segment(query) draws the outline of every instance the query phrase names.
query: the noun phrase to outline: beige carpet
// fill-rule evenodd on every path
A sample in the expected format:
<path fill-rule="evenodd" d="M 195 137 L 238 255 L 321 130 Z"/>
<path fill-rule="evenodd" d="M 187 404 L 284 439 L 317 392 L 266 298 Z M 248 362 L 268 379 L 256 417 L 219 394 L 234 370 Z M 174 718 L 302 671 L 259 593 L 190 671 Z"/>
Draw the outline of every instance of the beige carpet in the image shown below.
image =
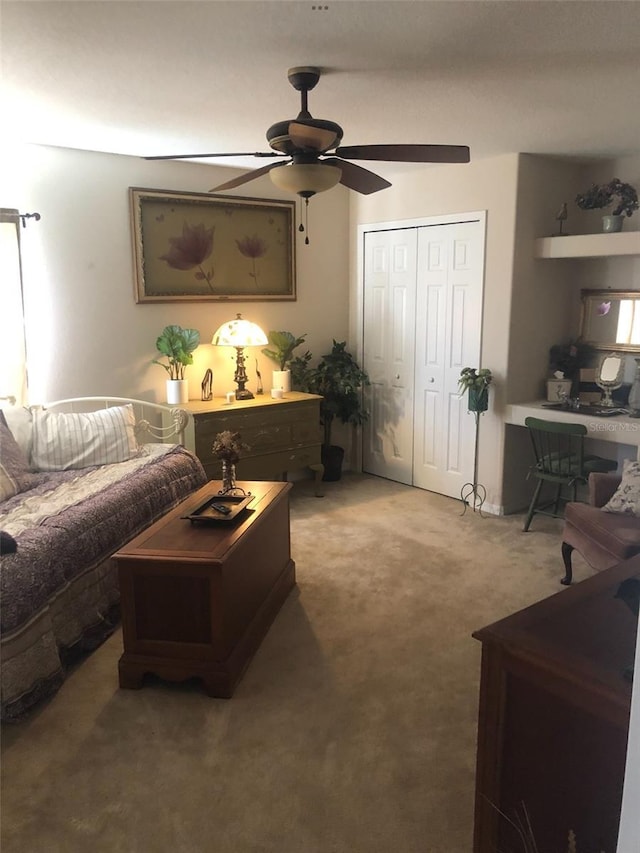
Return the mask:
<path fill-rule="evenodd" d="M 522 534 L 522 516 L 480 518 L 454 500 L 373 477 L 348 475 L 339 483 L 326 484 L 326 498 L 315 499 L 310 482 L 296 484 L 291 499 L 292 553 L 297 565 L 298 589 L 289 597 L 231 701 L 209 699 L 196 683 L 165 685 L 156 680 L 139 691 L 118 690 L 117 672 L 122 640 L 119 632 L 77 668 L 54 699 L 25 722 L 2 730 L 2 853 L 114 851 L 125 853 L 201 853 L 471 853 L 480 646 L 471 632 L 561 589 L 560 521 L 536 517 L 530 533 Z M 579 580 L 591 573 L 577 557 L 575 574 Z"/>

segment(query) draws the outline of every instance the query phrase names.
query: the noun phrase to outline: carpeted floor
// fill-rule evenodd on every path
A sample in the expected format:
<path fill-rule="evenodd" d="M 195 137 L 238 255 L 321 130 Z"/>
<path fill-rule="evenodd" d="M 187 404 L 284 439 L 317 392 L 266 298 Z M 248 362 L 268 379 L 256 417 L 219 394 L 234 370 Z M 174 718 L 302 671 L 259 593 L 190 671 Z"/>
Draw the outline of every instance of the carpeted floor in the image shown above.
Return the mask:
<path fill-rule="evenodd" d="M 471 632 L 561 589 L 560 521 L 536 517 L 528 534 L 521 533 L 523 516 L 481 518 L 448 498 L 365 475 L 346 475 L 340 483 L 327 483 L 325 499 L 314 498 L 311 483 L 296 483 L 291 496 L 292 556 L 296 562 L 298 586 L 286 602 L 231 701 L 207 698 L 197 683 L 170 685 L 154 679 L 138 692 L 118 689 L 117 662 L 123 648 L 120 631 L 75 669 L 57 696 L 23 723 L 2 729 L 2 853 L 104 853 L 183 853 L 471 853 L 480 647 Z M 577 556 L 576 579 L 592 573 Z"/>

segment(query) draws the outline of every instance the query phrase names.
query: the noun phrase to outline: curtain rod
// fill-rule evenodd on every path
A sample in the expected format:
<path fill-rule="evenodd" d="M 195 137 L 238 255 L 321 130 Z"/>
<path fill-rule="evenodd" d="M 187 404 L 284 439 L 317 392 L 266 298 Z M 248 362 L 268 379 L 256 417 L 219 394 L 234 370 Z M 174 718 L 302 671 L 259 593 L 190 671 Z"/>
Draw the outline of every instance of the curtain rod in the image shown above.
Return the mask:
<path fill-rule="evenodd" d="M 40 220 L 42 216 L 37 212 L 33 213 L 26 213 L 22 214 L 18 213 L 18 217 L 20 218 L 23 228 L 26 228 L 26 219 L 34 218 L 36 222 Z"/>

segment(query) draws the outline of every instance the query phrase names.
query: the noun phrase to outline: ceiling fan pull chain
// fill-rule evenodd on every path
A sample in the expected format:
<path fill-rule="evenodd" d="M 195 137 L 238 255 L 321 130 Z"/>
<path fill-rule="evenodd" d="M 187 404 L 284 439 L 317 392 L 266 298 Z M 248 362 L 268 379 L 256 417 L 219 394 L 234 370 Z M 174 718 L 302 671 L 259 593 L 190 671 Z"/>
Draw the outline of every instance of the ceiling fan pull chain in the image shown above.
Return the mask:
<path fill-rule="evenodd" d="M 300 210 L 299 214 L 300 222 L 298 230 L 302 234 L 305 230 L 304 226 L 302 222 L 302 197 L 299 197 L 300 201 Z"/>
<path fill-rule="evenodd" d="M 305 245 L 309 245 L 308 228 L 308 213 L 309 199 L 308 196 L 305 200 L 305 222 L 306 228 Z"/>

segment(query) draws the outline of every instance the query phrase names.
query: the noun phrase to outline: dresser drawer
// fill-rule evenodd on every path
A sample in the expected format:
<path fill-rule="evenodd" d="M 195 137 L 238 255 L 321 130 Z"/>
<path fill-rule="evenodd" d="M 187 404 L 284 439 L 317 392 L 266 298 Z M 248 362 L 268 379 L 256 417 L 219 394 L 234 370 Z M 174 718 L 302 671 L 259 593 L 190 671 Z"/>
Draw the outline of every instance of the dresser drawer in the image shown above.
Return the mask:
<path fill-rule="evenodd" d="M 216 435 L 220 432 L 227 430 L 240 433 L 242 440 L 250 448 L 246 455 L 252 456 L 321 442 L 321 431 L 317 404 L 312 403 L 255 410 L 219 412 L 198 415 L 195 419 L 195 452 L 203 463 L 213 460 L 211 448 Z"/>
<path fill-rule="evenodd" d="M 265 479 L 272 480 L 280 480 L 284 473 L 291 470 L 295 470 L 320 463 L 320 445 L 312 447 L 307 447 L 296 450 L 279 452 L 243 458 L 236 466 L 238 480 L 261 480 Z"/>

